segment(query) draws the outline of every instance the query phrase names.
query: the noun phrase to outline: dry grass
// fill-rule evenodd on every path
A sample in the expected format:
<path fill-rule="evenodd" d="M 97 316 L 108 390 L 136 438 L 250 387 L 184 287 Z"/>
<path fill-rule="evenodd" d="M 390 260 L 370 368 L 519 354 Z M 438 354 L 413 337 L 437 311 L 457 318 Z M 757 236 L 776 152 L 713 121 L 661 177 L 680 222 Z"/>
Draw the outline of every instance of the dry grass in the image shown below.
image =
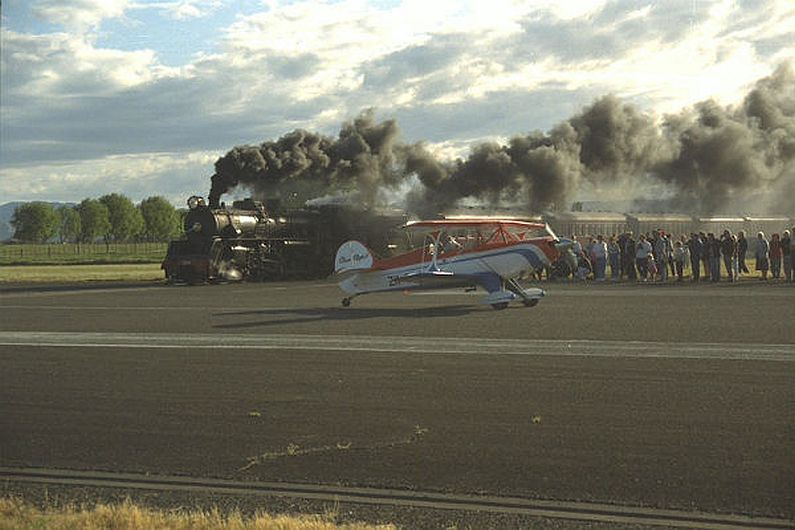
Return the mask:
<path fill-rule="evenodd" d="M 0 282 L 69 282 L 113 280 L 131 281 L 162 280 L 164 276 L 159 263 L 152 264 L 117 264 L 95 265 L 44 265 L 4 266 L 0 267 Z"/>
<path fill-rule="evenodd" d="M 236 512 L 225 514 L 216 508 L 206 511 L 180 509 L 167 511 L 161 511 L 139 506 L 128 500 L 120 504 L 100 504 L 90 507 L 69 506 L 58 508 L 40 509 L 15 497 L 0 498 L 0 530 L 36 529 L 47 530 L 98 530 L 102 529 L 137 530 L 161 529 L 166 530 L 335 530 L 343 529 L 354 530 L 394 529 L 394 526 L 376 526 L 357 523 L 337 525 L 333 522 L 334 514 L 310 516 L 271 516 L 264 512 L 248 517 Z"/>

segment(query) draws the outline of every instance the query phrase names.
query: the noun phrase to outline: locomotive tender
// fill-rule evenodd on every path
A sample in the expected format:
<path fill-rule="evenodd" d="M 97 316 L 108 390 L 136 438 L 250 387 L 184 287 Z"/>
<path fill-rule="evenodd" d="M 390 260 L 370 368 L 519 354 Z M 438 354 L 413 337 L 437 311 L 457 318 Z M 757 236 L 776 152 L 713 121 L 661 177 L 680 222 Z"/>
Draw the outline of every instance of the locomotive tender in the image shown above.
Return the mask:
<path fill-rule="evenodd" d="M 194 283 L 243 280 L 260 281 L 294 278 L 308 279 L 325 277 L 333 271 L 333 257 L 339 245 L 352 237 L 361 241 L 377 252 L 387 252 L 390 230 L 407 222 L 406 216 L 399 212 L 374 212 L 364 208 L 333 204 L 292 209 L 282 208 L 278 201 L 261 202 L 248 199 L 234 202 L 230 209 L 222 205 L 216 208 L 208 206 L 201 197 L 193 196 L 188 201 L 189 208 L 184 221 L 184 237 L 171 242 L 162 266 L 167 281 Z"/>

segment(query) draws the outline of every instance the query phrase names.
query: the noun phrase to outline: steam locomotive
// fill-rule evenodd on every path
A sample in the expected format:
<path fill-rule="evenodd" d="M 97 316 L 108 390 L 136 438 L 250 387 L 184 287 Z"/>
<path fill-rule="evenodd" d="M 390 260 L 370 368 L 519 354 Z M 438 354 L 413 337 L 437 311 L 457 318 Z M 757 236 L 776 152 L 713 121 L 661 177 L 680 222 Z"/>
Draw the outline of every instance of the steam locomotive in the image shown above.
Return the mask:
<path fill-rule="evenodd" d="M 404 213 L 396 211 L 375 211 L 360 207 L 330 204 L 290 209 L 283 208 L 278 201 L 261 202 L 248 199 L 233 202 L 231 209 L 223 205 L 216 207 L 208 206 L 202 197 L 194 196 L 187 201 L 189 208 L 184 220 L 184 237 L 171 242 L 161 267 L 168 282 L 196 283 L 245 280 L 256 281 L 322 278 L 333 272 L 333 260 L 336 250 L 347 239 L 359 239 L 375 252 L 387 253 L 389 249 L 389 237 L 393 230 L 408 221 Z"/>

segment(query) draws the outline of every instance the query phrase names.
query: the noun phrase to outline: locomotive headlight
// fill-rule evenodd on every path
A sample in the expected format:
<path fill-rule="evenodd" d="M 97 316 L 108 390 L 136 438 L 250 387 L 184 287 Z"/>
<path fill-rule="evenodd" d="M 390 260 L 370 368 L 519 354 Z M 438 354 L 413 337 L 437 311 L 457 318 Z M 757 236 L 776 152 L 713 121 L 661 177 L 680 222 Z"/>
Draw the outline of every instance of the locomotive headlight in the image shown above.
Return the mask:
<path fill-rule="evenodd" d="M 197 222 L 195 222 L 192 226 L 191 230 L 196 233 L 201 232 L 202 227 L 201 223 Z"/>
<path fill-rule="evenodd" d="M 188 200 L 187 202 L 189 209 L 193 210 L 194 209 L 199 205 L 199 198 L 196 196 L 191 196 Z"/>

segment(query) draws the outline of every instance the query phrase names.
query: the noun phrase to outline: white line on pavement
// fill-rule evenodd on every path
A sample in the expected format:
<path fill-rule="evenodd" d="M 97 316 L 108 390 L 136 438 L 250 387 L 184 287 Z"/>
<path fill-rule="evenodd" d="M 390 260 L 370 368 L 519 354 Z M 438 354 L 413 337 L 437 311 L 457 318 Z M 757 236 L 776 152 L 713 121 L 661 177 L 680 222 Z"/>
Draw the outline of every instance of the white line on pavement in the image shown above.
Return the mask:
<path fill-rule="evenodd" d="M 787 362 L 795 362 L 795 344 L 693 343 L 583 340 L 538 340 L 396 336 L 285 335 L 176 334 L 93 332 L 40 332 L 0 331 L 0 346 L 55 347 L 169 349 L 195 349 L 226 350 L 230 349 L 273 350 L 337 351 L 371 353 L 409 353 L 487 355 L 566 356 L 624 358 L 659 358 L 737 360 L 757 360 Z"/>

